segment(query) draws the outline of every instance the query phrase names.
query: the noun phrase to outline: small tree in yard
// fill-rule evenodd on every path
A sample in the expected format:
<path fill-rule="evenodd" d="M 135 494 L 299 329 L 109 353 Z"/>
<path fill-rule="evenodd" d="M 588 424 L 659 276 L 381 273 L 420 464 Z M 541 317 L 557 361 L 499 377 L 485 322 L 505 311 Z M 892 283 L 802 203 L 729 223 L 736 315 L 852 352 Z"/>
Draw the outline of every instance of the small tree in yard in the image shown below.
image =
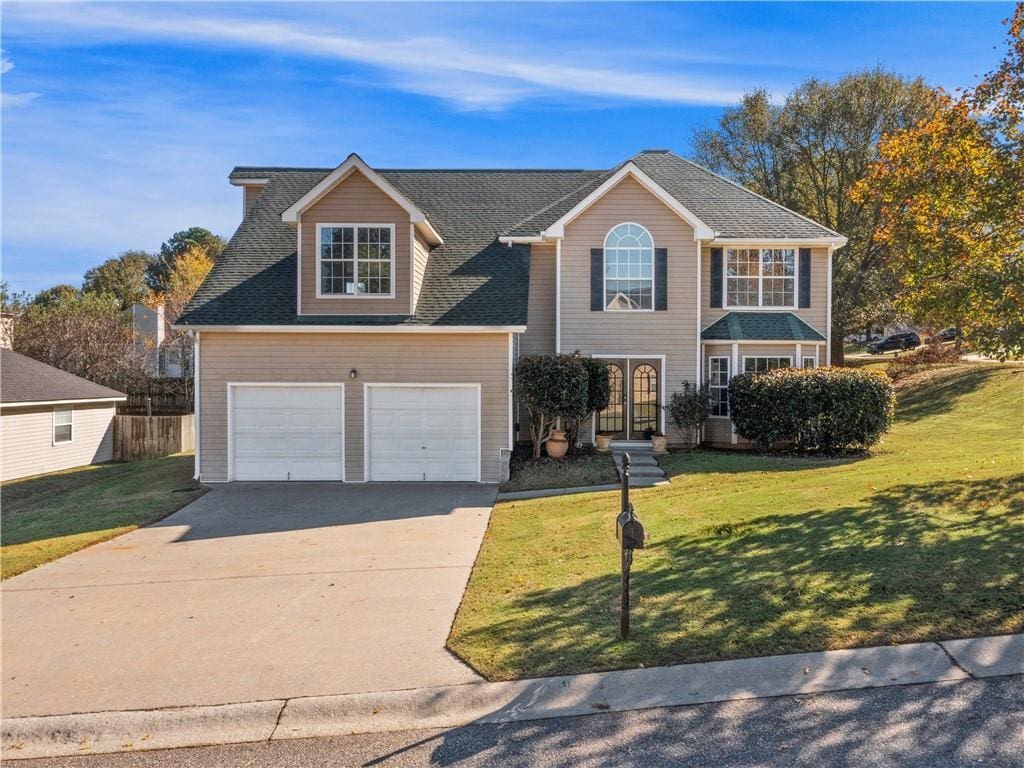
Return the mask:
<path fill-rule="evenodd" d="M 711 399 L 710 390 L 707 385 L 698 386 L 690 382 L 683 381 L 680 389 L 672 394 L 668 404 L 664 408 L 674 426 L 687 438 L 688 446 L 692 448 L 698 441 L 700 431 L 711 412 Z"/>
<path fill-rule="evenodd" d="M 541 355 L 523 357 L 517 362 L 514 373 L 516 389 L 530 412 L 530 428 L 534 460 L 540 457 L 541 447 L 550 437 L 559 420 L 578 420 L 586 415 L 588 403 L 588 373 L 580 358 L 568 355 Z"/>
<path fill-rule="evenodd" d="M 587 401 L 585 413 L 577 418 L 567 420 L 565 424 L 570 451 L 574 451 L 579 440 L 579 432 L 581 420 L 590 414 L 604 410 L 609 406 L 610 388 L 607 365 L 599 360 L 594 358 L 580 357 L 577 352 L 576 357 L 587 373 Z"/>

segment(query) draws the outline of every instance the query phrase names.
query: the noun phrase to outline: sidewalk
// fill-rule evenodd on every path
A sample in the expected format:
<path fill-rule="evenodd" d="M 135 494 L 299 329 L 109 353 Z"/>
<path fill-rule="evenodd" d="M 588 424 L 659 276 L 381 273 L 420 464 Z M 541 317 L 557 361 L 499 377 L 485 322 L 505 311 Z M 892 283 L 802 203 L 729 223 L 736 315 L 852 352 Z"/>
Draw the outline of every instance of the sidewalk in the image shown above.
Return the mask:
<path fill-rule="evenodd" d="M 496 683 L 480 683 L 389 692 L 298 698 L 212 706 L 6 719 L 2 728 L 3 759 L 16 759 L 313 737 L 524 721 L 597 713 L 866 688 L 1024 674 L 1024 634 L 993 637 L 811 653 Z"/>

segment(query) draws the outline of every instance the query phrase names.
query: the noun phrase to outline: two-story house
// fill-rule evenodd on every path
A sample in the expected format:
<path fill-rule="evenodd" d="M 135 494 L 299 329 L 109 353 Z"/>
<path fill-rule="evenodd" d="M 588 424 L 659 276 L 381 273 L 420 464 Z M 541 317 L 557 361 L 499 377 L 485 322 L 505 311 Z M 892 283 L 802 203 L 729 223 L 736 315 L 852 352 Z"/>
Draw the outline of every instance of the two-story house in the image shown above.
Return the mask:
<path fill-rule="evenodd" d="M 730 377 L 742 371 L 829 364 L 831 253 L 847 241 L 843 236 L 667 151 L 645 151 L 611 170 L 374 170 L 354 154 L 335 169 L 235 168 L 229 181 L 243 189 L 243 222 L 178 324 L 195 330 L 197 440 L 196 471 L 202 480 L 497 481 L 503 456 L 515 444 L 520 416 L 512 388 L 512 370 L 518 355 L 575 352 L 607 361 L 613 388 L 611 407 L 589 420 L 583 436 L 606 430 L 625 442 L 668 427 L 662 405 L 682 381 L 709 383 L 716 403 L 704 437 L 715 444 L 735 445 L 726 389 Z"/>

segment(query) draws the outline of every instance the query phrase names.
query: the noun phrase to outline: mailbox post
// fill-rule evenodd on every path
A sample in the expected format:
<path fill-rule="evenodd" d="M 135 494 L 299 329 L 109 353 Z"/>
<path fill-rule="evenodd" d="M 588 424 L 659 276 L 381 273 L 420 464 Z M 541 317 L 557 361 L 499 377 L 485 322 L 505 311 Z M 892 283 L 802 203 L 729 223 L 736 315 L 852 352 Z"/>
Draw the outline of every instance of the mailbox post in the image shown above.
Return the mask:
<path fill-rule="evenodd" d="M 630 572 L 633 556 L 633 550 L 643 548 L 645 543 L 645 533 L 642 525 L 635 515 L 633 506 L 629 499 L 629 474 L 630 458 L 627 452 L 622 459 L 622 477 L 621 510 L 616 519 L 616 535 L 621 547 L 621 592 L 620 615 L 620 636 L 623 640 L 628 639 L 630 628 Z"/>

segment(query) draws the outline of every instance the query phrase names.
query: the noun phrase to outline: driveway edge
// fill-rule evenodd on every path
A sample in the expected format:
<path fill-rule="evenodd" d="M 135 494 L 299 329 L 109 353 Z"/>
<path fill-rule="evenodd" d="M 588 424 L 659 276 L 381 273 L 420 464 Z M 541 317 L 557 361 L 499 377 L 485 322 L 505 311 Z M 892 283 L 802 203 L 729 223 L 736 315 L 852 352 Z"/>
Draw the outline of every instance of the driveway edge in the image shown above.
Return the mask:
<path fill-rule="evenodd" d="M 8 760 L 378 732 L 455 727 L 736 700 L 913 684 L 962 681 L 977 677 L 1024 674 L 1024 634 L 962 640 L 819 652 L 493 683 L 489 682 L 409 690 L 296 698 L 213 706 L 4 719 L 2 727 L 3 758 Z"/>

